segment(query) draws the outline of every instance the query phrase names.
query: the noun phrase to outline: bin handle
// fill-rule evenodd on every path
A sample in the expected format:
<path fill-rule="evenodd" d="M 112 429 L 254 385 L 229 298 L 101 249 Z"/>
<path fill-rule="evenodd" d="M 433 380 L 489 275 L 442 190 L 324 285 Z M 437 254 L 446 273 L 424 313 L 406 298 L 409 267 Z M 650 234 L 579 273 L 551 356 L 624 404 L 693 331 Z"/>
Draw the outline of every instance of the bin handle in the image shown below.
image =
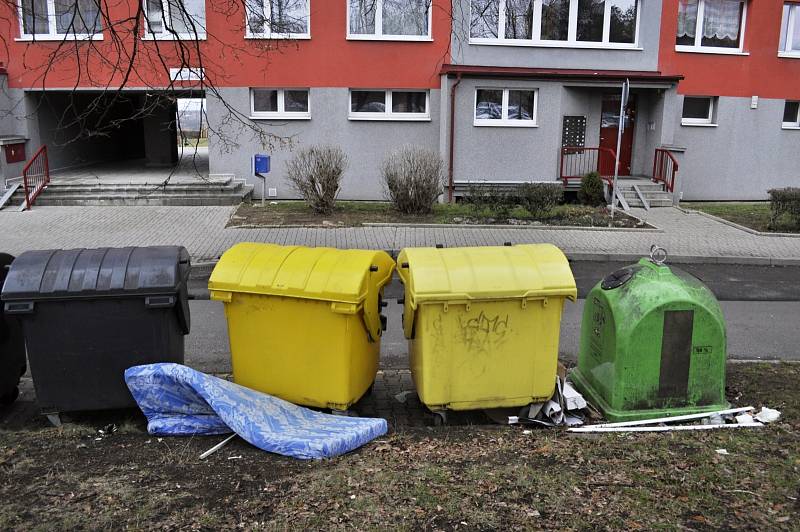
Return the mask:
<path fill-rule="evenodd" d="M 171 308 L 175 306 L 176 300 L 175 296 L 150 296 L 145 298 L 145 306 L 148 308 Z"/>
<path fill-rule="evenodd" d="M 28 314 L 33 313 L 34 309 L 34 302 L 10 302 L 5 304 L 5 314 Z"/>

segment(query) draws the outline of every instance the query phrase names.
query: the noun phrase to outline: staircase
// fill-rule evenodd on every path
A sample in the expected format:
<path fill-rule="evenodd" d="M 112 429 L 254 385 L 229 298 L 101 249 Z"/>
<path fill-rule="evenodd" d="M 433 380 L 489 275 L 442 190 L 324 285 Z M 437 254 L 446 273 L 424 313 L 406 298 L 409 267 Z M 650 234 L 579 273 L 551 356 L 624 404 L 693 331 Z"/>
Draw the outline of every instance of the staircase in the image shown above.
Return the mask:
<path fill-rule="evenodd" d="M 673 205 L 673 197 L 672 193 L 664 191 L 663 184 L 653 182 L 648 178 L 640 179 L 618 179 L 618 190 L 631 207 L 637 207 L 642 208 L 645 206 L 632 186 L 637 185 L 650 207 L 668 207 Z"/>
<path fill-rule="evenodd" d="M 99 183 L 89 184 L 52 181 L 36 200 L 36 206 L 218 206 L 237 205 L 252 194 L 254 186 L 232 176 L 214 176 L 208 179 L 189 182 L 169 183 L 161 187 L 157 184 L 137 183 Z M 6 209 L 20 205 L 24 200 L 24 191 L 20 188 L 12 196 L 6 205 Z"/>

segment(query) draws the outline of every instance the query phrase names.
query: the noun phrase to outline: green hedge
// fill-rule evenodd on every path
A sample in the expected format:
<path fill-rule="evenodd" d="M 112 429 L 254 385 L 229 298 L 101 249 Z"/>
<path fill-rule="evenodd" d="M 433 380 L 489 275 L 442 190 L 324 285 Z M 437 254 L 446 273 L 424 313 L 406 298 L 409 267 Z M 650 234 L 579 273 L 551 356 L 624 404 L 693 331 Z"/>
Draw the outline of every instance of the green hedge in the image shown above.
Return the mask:
<path fill-rule="evenodd" d="M 800 225 L 800 188 L 794 187 L 788 187 L 786 188 L 769 190 L 771 214 L 770 221 L 770 226 L 775 229 L 778 225 L 779 219 L 782 215 L 787 215 L 795 225 Z"/>

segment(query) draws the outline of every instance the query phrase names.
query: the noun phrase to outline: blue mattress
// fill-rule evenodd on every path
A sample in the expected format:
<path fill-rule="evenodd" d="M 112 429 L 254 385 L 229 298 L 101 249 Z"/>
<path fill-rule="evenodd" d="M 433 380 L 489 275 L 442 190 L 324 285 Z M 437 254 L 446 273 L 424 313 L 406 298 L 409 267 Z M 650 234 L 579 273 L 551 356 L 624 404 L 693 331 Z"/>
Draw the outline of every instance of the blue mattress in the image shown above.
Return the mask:
<path fill-rule="evenodd" d="M 210 376 L 179 364 L 160 363 L 131 367 L 125 371 L 125 382 L 148 421 L 148 433 L 155 435 L 209 435 L 235 433 L 253 445 L 265 451 L 302 459 L 327 458 L 347 453 L 386 433 L 389 427 L 384 419 L 335 416 L 314 411 L 216 377 Z"/>

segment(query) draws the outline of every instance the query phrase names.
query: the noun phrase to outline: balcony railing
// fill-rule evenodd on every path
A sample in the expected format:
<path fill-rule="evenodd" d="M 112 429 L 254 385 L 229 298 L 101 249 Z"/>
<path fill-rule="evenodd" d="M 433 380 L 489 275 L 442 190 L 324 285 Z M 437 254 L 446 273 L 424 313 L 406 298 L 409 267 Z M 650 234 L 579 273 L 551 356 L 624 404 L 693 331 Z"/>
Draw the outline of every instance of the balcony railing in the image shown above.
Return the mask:
<path fill-rule="evenodd" d="M 675 187 L 676 177 L 679 165 L 675 158 L 669 150 L 658 147 L 655 151 L 652 177 L 654 182 L 658 183 L 662 183 L 666 191 L 673 192 Z"/>
<path fill-rule="evenodd" d="M 603 180 L 611 184 L 613 179 L 616 154 L 613 149 L 601 147 L 562 147 L 561 151 L 560 172 L 560 178 L 566 187 L 574 180 L 580 181 L 587 173 L 597 172 Z"/>
<path fill-rule="evenodd" d="M 38 196 L 50 182 L 49 165 L 46 145 L 43 145 L 34 155 L 23 169 L 23 184 L 25 196 L 26 208 L 30 209 Z"/>

